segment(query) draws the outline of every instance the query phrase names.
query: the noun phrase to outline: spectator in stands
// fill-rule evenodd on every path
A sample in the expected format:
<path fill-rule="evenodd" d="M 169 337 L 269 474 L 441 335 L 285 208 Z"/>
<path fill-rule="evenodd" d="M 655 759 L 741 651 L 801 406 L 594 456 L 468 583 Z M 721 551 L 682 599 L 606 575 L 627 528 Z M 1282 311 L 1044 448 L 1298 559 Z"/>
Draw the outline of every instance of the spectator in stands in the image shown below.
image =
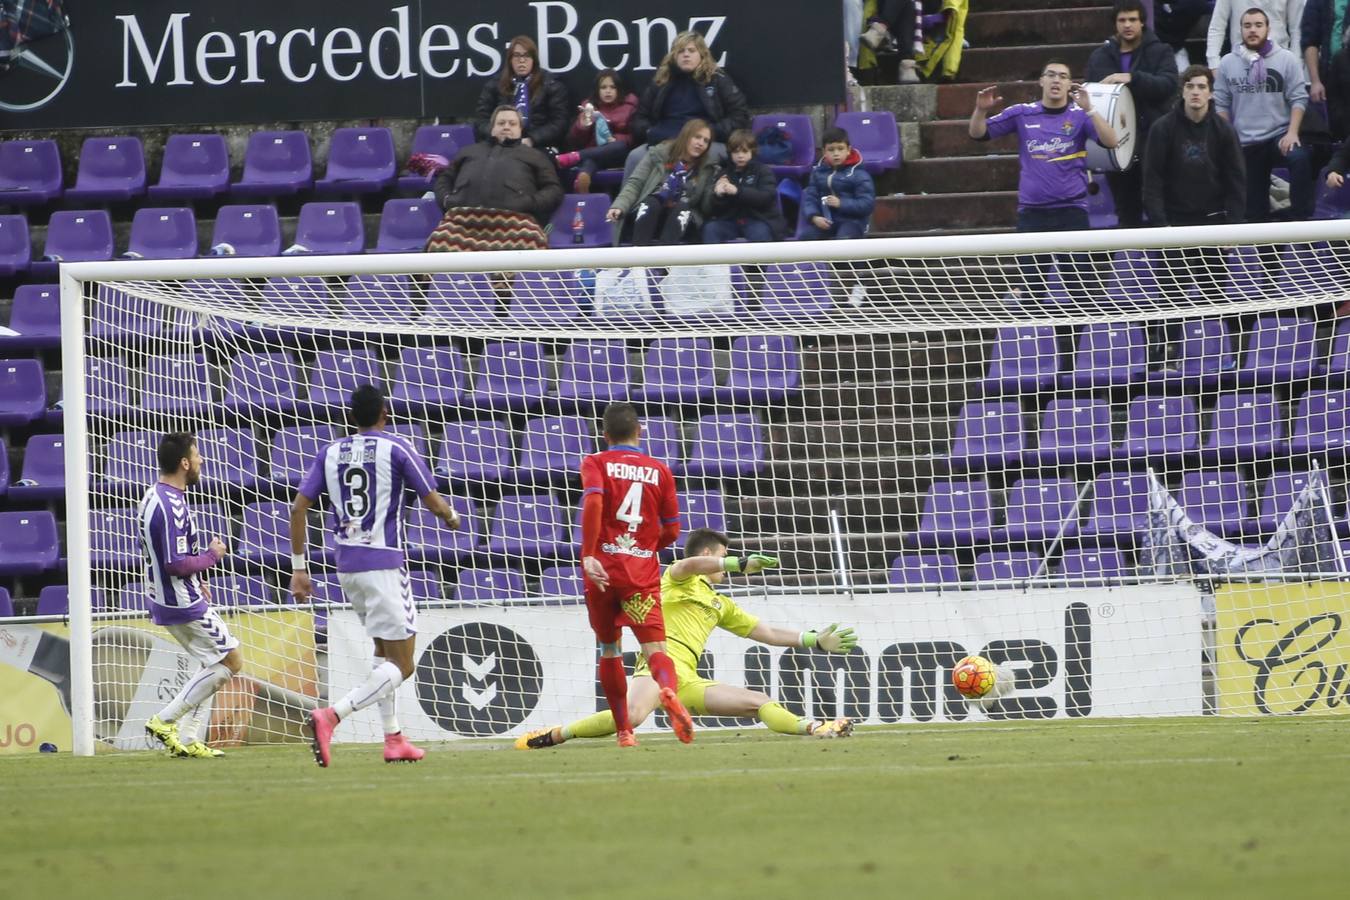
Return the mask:
<path fill-rule="evenodd" d="M 497 108 L 502 105 L 513 106 L 519 113 L 524 126 L 523 144 L 541 149 L 561 147 L 571 119 L 570 104 L 566 87 L 540 68 L 538 47 L 529 36 L 520 35 L 513 38 L 499 76 L 484 86 L 477 105 L 475 124 L 480 140 L 489 137 Z"/>
<path fill-rule="evenodd" d="M 1350 24 L 1350 5 L 1344 0 L 1309 0 L 1303 14 L 1301 33 L 1302 52 L 1310 80 L 1309 96 L 1312 103 L 1327 102 L 1330 133 L 1339 141 L 1350 136 L 1350 41 L 1345 40 Z"/>
<path fill-rule="evenodd" d="M 702 233 L 703 243 L 721 243 L 740 238 L 753 242 L 766 242 L 782 239 L 786 228 L 777 195 L 777 180 L 771 167 L 756 158 L 757 142 L 749 129 L 737 129 L 728 139 L 729 161 L 720 164 L 713 176 L 713 189 L 706 197 L 707 205 Z"/>
<path fill-rule="evenodd" d="M 631 227 L 633 243 L 639 245 L 680 243 L 697 239 L 701 222 L 701 210 L 707 208 L 707 196 L 712 191 L 715 165 L 710 156 L 713 132 L 709 124 L 700 119 L 692 119 L 685 124 L 674 138 L 651 148 L 624 183 L 607 215 L 610 222 L 618 222 L 633 211 L 626 225 Z"/>
<path fill-rule="evenodd" d="M 1267 15 L 1268 37 L 1276 46 L 1298 53 L 1300 40 L 1299 25 L 1306 0 L 1218 0 L 1210 17 L 1206 46 L 1207 63 L 1216 73 L 1216 86 L 1222 83 L 1217 73 L 1221 60 L 1221 51 L 1226 35 L 1232 52 L 1242 47 L 1244 42 L 1241 20 L 1247 10 L 1258 9 Z"/>
<path fill-rule="evenodd" d="M 1290 51 L 1277 46 L 1268 39 L 1269 18 L 1263 11 L 1252 7 L 1241 16 L 1242 42 L 1236 49 L 1223 57 L 1215 81 L 1215 107 L 1220 114 L 1234 125 L 1243 148 L 1247 179 L 1247 221 L 1257 222 L 1270 220 L 1270 176 L 1273 168 L 1282 165 L 1289 169 L 1290 215 L 1297 220 L 1312 216 L 1315 178 L 1309 153 L 1300 140 L 1299 130 L 1308 101 L 1307 83 L 1301 61 Z"/>
<path fill-rule="evenodd" d="M 627 92 L 618 74 L 612 69 L 605 69 L 598 74 L 593 93 L 581 106 L 567 138 L 568 152 L 557 156 L 557 164 L 562 169 L 579 168 L 574 183 L 575 193 L 589 193 L 592 176 L 600 169 L 620 168 L 633 146 L 631 127 L 637 104 L 636 95 Z"/>
<path fill-rule="evenodd" d="M 563 193 L 553 161 L 542 151 L 524 144 L 522 116 L 514 106 L 502 105 L 493 114 L 489 139 L 464 148 L 434 182 L 435 197 L 446 214 L 428 241 L 428 250 L 451 251 L 502 249 L 546 249 L 548 240 L 541 226 L 548 221 L 561 202 Z"/>
<path fill-rule="evenodd" d="M 625 162 L 625 178 L 632 173 L 650 147 L 675 137 L 689 121 L 699 119 L 710 127 L 714 144 L 712 150 L 715 161 L 725 157 L 725 142 L 733 130 L 750 127 L 751 119 L 746 99 L 731 77 L 718 67 L 702 35 L 695 31 L 687 31 L 677 36 L 640 99 L 631 129 L 638 144 Z"/>
<path fill-rule="evenodd" d="M 899 56 L 899 83 L 915 83 L 920 80 L 915 56 L 924 50 L 922 23 L 922 4 L 913 0 L 879 0 L 864 5 L 867 26 L 860 38 L 874 57 L 869 67 L 875 66 L 875 53 L 893 53 Z"/>
<path fill-rule="evenodd" d="M 801 234 L 803 239 L 847 239 L 865 237 L 875 205 L 875 188 L 871 175 L 862 167 L 862 155 L 851 143 L 848 133 L 843 128 L 831 127 L 822 133 L 822 158 L 810 174 L 801 199 L 802 214 L 812 225 Z"/>
<path fill-rule="evenodd" d="M 1211 0 L 1168 0 L 1168 2 L 1155 3 L 1154 29 L 1158 38 L 1174 51 L 1176 69 L 1180 71 L 1192 65 L 1185 45 L 1195 25 L 1209 13 Z"/>
<path fill-rule="evenodd" d="M 1347 172 L 1350 172 L 1350 139 L 1348 139 L 1339 146 L 1328 166 L 1328 172 L 1325 182 L 1327 187 L 1333 190 L 1338 190 L 1344 186 L 1346 179 Z"/>
<path fill-rule="evenodd" d="M 1125 172 L 1107 172 L 1106 177 L 1114 202 L 1120 227 L 1132 228 L 1143 225 L 1142 180 L 1137 159 L 1143 152 L 1152 123 L 1164 114 L 1175 99 L 1177 87 L 1177 73 L 1174 53 L 1144 25 L 1144 9 L 1140 0 L 1116 0 L 1114 7 L 1115 34 L 1092 52 L 1087 65 L 1087 82 L 1128 85 L 1135 104 L 1137 117 L 1136 161 Z"/>
<path fill-rule="evenodd" d="M 1159 119 L 1151 131 L 1142 162 L 1144 202 L 1150 223 L 1156 226 L 1178 226 L 1243 222 L 1246 212 L 1246 179 L 1244 158 L 1238 136 L 1232 125 L 1212 109 L 1214 76 L 1206 66 L 1194 65 L 1183 72 L 1182 104 Z"/>
<path fill-rule="evenodd" d="M 917 59 L 923 77 L 931 79 L 940 67 L 941 71 L 937 79 L 944 82 L 954 81 L 958 73 L 965 43 L 966 20 L 969 12 L 969 0 L 924 0 L 920 26 L 925 35 Z M 929 36 L 940 33 L 940 39 Z"/>

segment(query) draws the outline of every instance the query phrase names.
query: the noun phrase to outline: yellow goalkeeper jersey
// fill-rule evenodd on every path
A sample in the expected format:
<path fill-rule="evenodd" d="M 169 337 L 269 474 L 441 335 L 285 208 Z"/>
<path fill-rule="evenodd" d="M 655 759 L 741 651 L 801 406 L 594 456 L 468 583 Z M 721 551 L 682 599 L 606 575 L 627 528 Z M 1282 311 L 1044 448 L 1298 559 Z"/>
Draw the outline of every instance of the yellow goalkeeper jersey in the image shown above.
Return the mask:
<path fill-rule="evenodd" d="M 663 574 L 661 585 L 661 600 L 667 636 L 667 649 L 681 684 L 697 678 L 697 663 L 714 628 L 720 627 L 741 637 L 747 637 L 758 623 L 759 618 L 743 610 L 730 597 L 717 593 L 704 575 L 693 575 L 683 579 L 672 578 L 669 566 Z M 640 659 L 635 669 L 637 675 L 649 675 L 645 659 Z"/>

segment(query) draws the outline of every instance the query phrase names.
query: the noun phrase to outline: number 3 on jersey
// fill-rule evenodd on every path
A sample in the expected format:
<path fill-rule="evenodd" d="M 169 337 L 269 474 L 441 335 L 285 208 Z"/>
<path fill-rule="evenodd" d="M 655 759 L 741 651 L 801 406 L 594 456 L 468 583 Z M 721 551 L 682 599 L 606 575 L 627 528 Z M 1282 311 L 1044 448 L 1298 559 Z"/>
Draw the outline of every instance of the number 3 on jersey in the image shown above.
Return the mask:
<path fill-rule="evenodd" d="M 641 513 L 643 494 L 643 484 L 639 482 L 633 482 L 615 514 L 616 519 L 627 524 L 629 533 L 636 533 L 644 519 Z"/>
<path fill-rule="evenodd" d="M 347 495 L 347 499 L 344 505 L 344 510 L 349 519 L 363 519 L 370 507 L 369 486 L 369 474 L 363 467 L 349 467 L 342 472 L 342 479 Z"/>

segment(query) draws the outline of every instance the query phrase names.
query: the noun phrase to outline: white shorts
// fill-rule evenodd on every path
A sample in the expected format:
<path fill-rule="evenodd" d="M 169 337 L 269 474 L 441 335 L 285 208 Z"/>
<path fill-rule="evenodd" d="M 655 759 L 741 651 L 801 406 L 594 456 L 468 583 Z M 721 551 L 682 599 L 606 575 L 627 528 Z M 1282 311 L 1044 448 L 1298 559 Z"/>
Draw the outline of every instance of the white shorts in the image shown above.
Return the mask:
<path fill-rule="evenodd" d="M 239 640 L 232 635 L 226 625 L 213 608 L 208 608 L 203 618 L 184 623 L 163 626 L 167 632 L 173 636 L 189 655 L 196 659 L 204 668 L 220 662 L 230 651 L 240 646 Z"/>
<path fill-rule="evenodd" d="M 350 602 L 369 637 L 387 640 L 403 640 L 416 635 L 417 615 L 412 593 L 409 575 L 405 568 L 337 574 L 345 599 Z"/>

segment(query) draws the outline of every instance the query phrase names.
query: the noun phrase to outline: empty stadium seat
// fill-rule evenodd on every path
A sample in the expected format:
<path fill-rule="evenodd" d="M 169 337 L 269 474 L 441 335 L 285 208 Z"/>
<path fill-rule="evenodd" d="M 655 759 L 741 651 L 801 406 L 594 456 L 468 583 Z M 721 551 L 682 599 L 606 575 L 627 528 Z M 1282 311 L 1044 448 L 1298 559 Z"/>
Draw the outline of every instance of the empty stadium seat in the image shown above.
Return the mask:
<path fill-rule="evenodd" d="M 1147 473 L 1116 471 L 1100 475 L 1093 481 L 1091 506 L 1080 533 L 1085 538 L 1095 538 L 1097 542 L 1130 546 L 1148 529 L 1149 483 Z"/>
<path fill-rule="evenodd" d="M 391 130 L 381 127 L 339 128 L 333 132 L 328 151 L 325 177 L 314 182 L 314 191 L 319 194 L 359 194 L 378 193 L 392 186 L 397 172 L 394 143 Z"/>
<path fill-rule="evenodd" d="M 11 473 L 8 453 L 4 451 L 4 446 L 0 443 L 0 498 L 4 497 L 8 494 L 10 487 L 10 481 Z"/>
<path fill-rule="evenodd" d="M 58 286 L 51 284 L 22 284 L 15 288 L 8 326 L 15 334 L 11 335 L 0 334 L 0 353 L 12 350 L 37 350 L 54 348 L 60 346 L 60 295 Z"/>
<path fill-rule="evenodd" d="M 284 502 L 262 502 L 247 504 L 243 509 L 240 533 L 234 553 L 244 563 L 265 569 L 280 569 L 284 563 L 288 566 L 291 555 L 289 527 L 290 505 Z"/>
<path fill-rule="evenodd" d="M 944 546 L 964 546 L 988 542 L 994 522 L 994 515 L 989 488 L 983 480 L 934 481 L 925 500 L 917 531 L 905 537 L 909 544 L 927 547 Z"/>
<path fill-rule="evenodd" d="M 42 364 L 36 359 L 8 359 L 0 361 L 0 427 L 22 427 L 39 420 L 46 409 L 46 390 Z"/>
<path fill-rule="evenodd" d="M 293 195 L 310 189 L 313 184 L 313 165 L 307 135 L 302 131 L 284 131 L 274 132 L 263 131 L 252 133 L 246 146 L 241 180 L 231 185 L 231 193 L 236 196 L 253 197 L 272 197 Z"/>
<path fill-rule="evenodd" d="M 35 615 L 42 616 L 69 616 L 69 590 L 67 585 L 53 585 L 45 587 L 39 592 Z"/>
<path fill-rule="evenodd" d="M 614 245 L 614 226 L 606 218 L 610 202 L 606 194 L 566 194 L 550 221 L 549 246 L 555 248 L 604 247 Z M 576 217 L 580 213 L 582 227 L 579 231 L 575 229 Z"/>
<path fill-rule="evenodd" d="M 583 305 L 589 304 L 590 299 L 575 271 L 525 271 L 518 274 L 512 284 L 512 295 L 507 318 L 512 325 L 523 327 L 565 327 L 582 316 Z"/>
<path fill-rule="evenodd" d="M 1061 378 L 1064 386 L 1079 389 L 1119 388 L 1143 381 L 1147 372 L 1148 358 L 1148 342 L 1144 327 L 1137 325 L 1110 323 L 1090 323 L 1079 335 L 1072 371 Z"/>
<path fill-rule="evenodd" d="M 127 495 L 139 496 L 158 477 L 157 450 L 161 434 L 149 431 L 121 431 L 113 434 L 102 448 L 103 466 L 102 490 Z"/>
<path fill-rule="evenodd" d="M 729 478 L 750 476 L 758 473 L 764 465 L 764 448 L 763 427 L 753 413 L 706 415 L 698 421 L 688 456 L 683 468 L 683 475 L 694 478 Z"/>
<path fill-rule="evenodd" d="M 1114 254 L 1104 288 L 1107 298 L 1119 304 L 1151 305 L 1156 303 L 1161 291 L 1155 268 L 1158 260 L 1156 251 L 1127 250 Z"/>
<path fill-rule="evenodd" d="M 89 518 L 90 565 L 93 570 L 124 570 L 136 568 L 142 564 L 144 558 L 139 542 L 136 507 L 127 507 L 91 511 Z"/>
<path fill-rule="evenodd" d="M 293 489 L 302 481 L 321 449 L 338 437 L 338 430 L 330 424 L 295 426 L 279 429 L 273 435 L 269 450 L 269 469 L 272 482 Z"/>
<path fill-rule="evenodd" d="M 1071 581 L 1084 580 L 1088 581 L 1118 579 L 1126 574 L 1127 566 L 1120 552 L 1114 548 L 1074 548 L 1064 553 L 1056 569 L 1056 573 Z"/>
<path fill-rule="evenodd" d="M 647 455 L 666 463 L 673 473 L 678 474 L 683 471 L 685 456 L 682 429 L 679 423 L 669 418 L 660 416 L 645 416 L 642 421 L 642 430 L 640 438 L 640 446 Z"/>
<path fill-rule="evenodd" d="M 24 215 L 0 215 L 0 277 L 8 278 L 27 271 L 32 263 L 32 249 L 27 220 Z"/>
<path fill-rule="evenodd" d="M 89 415 L 104 417 L 115 417 L 131 406 L 130 372 L 122 359 L 114 357 L 86 357 L 86 410 Z"/>
<path fill-rule="evenodd" d="M 21 477 L 9 490 L 10 499 L 17 502 L 50 501 L 65 499 L 65 443 L 63 434 L 39 434 L 30 437 L 25 447 Z"/>
<path fill-rule="evenodd" d="M 571 538 L 567 514 L 550 494 L 503 495 L 493 513 L 487 545 L 489 551 L 493 553 L 538 558 L 569 558 L 575 555 L 575 545 Z"/>
<path fill-rule="evenodd" d="M 227 254 L 248 257 L 273 256 L 281 253 L 281 235 L 279 218 L 275 207 L 268 205 L 236 204 L 221 207 L 217 212 L 213 227 L 211 248 L 229 248 L 231 252 Z"/>
<path fill-rule="evenodd" d="M 992 359 L 984 379 L 984 390 L 990 394 L 1034 393 L 1051 390 L 1055 387 L 1061 364 L 1054 326 L 1021 326 L 1000 329 L 994 343 Z"/>
<path fill-rule="evenodd" d="M 974 471 L 1011 466 L 1018 461 L 1026 445 L 1025 430 L 1020 404 L 1015 401 L 999 402 L 973 402 L 965 405 L 957 422 L 949 459 L 953 469 Z"/>
<path fill-rule="evenodd" d="M 479 551 L 483 532 L 481 515 L 473 501 L 451 495 L 445 499 L 460 516 L 460 528 L 451 530 L 427 508 L 419 504 L 410 508 L 405 533 L 409 561 L 423 564 L 440 565 L 460 564 L 470 559 Z"/>
<path fill-rule="evenodd" d="M 431 200 L 393 198 L 385 202 L 382 210 L 375 247 L 368 252 L 380 253 L 419 252 L 424 250 L 429 236 L 440 220 L 441 212 L 437 204 Z"/>
<path fill-rule="evenodd" d="M 1042 565 L 1043 557 L 1041 553 L 1032 551 L 987 551 L 977 555 L 972 573 L 974 582 L 1021 581 L 1035 577 Z"/>
<path fill-rule="evenodd" d="M 198 530 L 200 538 L 204 545 L 208 545 L 213 538 L 219 538 L 232 548 L 234 526 L 238 515 L 232 506 L 213 503 L 194 502 L 190 509 Z"/>
<path fill-rule="evenodd" d="M 360 205 L 353 202 L 310 202 L 302 206 L 298 217 L 294 245 L 304 248 L 303 252 L 314 254 L 361 254 L 365 248 L 364 226 Z"/>
<path fill-rule="evenodd" d="M 199 451 L 203 458 L 201 484 L 213 494 L 223 490 L 232 492 L 251 491 L 259 485 L 261 480 L 258 467 L 260 452 L 251 430 L 247 428 L 205 429 L 197 434 Z"/>
<path fill-rule="evenodd" d="M 408 346 L 401 349 L 398 368 L 389 397 L 391 408 L 397 413 L 424 417 L 437 413 L 439 418 L 447 411 L 459 406 L 463 398 L 467 376 L 467 369 L 461 353 L 453 347 L 424 347 Z"/>
<path fill-rule="evenodd" d="M 1112 414 L 1109 402 L 1086 398 L 1059 398 L 1049 402 L 1042 417 L 1035 450 L 1025 450 L 1024 457 L 1029 463 L 1050 466 L 1086 464 L 1107 461 L 1113 454 Z"/>
<path fill-rule="evenodd" d="M 230 160 L 224 137 L 217 134 L 175 134 L 168 137 L 164 146 L 158 183 L 147 188 L 148 200 L 155 202 L 208 199 L 227 192 L 229 188 Z"/>
<path fill-rule="evenodd" d="M 752 120 L 751 130 L 757 137 L 766 129 L 775 127 L 781 129 L 788 135 L 792 152 L 790 158 L 784 163 L 771 165 L 776 178 L 781 179 L 785 178 L 802 179 L 808 174 L 816 162 L 816 137 L 811 116 L 802 114 L 769 113 L 755 116 Z"/>
<path fill-rule="evenodd" d="M 1312 371 L 1317 347 L 1315 322 L 1287 316 L 1262 316 L 1256 322 L 1238 374 L 1238 383 L 1243 386 L 1282 384 L 1309 377 Z"/>
<path fill-rule="evenodd" d="M 436 468 L 437 474 L 454 482 L 468 481 L 494 483 L 502 481 L 513 468 L 514 437 L 509 427 L 496 420 L 447 422 L 445 426 L 443 451 Z"/>
<path fill-rule="evenodd" d="M 895 116 L 890 111 L 848 111 L 837 113 L 834 124 L 848 132 L 851 146 L 859 150 L 863 158 L 862 167 L 875 177 L 885 171 L 899 168 L 902 161 L 902 150 Z"/>
<path fill-rule="evenodd" d="M 1016 482 L 1007 492 L 1005 502 L 1005 525 L 995 531 L 996 538 L 1014 543 L 1047 541 L 1059 537 L 1070 538 L 1078 534 L 1078 486 L 1071 479 L 1026 479 Z"/>
<path fill-rule="evenodd" d="M 12 599 L 8 590 L 0 585 L 0 618 L 11 617 L 15 615 Z"/>
<path fill-rule="evenodd" d="M 364 384 L 383 386 L 385 382 L 383 363 L 375 349 L 357 349 L 323 350 L 316 355 L 310 367 L 307 408 L 316 416 L 335 415 L 342 416 L 349 407 L 352 393 L 356 388 Z"/>
<path fill-rule="evenodd" d="M 646 352 L 643 365 L 643 384 L 635 392 L 635 399 L 650 404 L 673 403 L 694 403 L 712 399 L 716 389 L 711 341 L 706 338 L 661 338 L 654 342 Z"/>
<path fill-rule="evenodd" d="M 949 554 L 932 554 L 912 552 L 903 552 L 893 559 L 888 575 L 888 582 L 893 586 L 913 588 L 929 588 L 960 584 L 960 577 L 955 557 Z"/>
<path fill-rule="evenodd" d="M 1296 243 L 1285 246 L 1280 255 L 1279 273 L 1276 278 L 1276 288 L 1284 293 L 1302 297 L 1312 293 L 1337 293 L 1343 290 L 1347 275 L 1344 265 L 1339 258 L 1342 251 L 1331 248 L 1325 241 L 1306 243 Z"/>
<path fill-rule="evenodd" d="M 1173 337 L 1178 347 L 1178 356 L 1162 369 L 1150 374 L 1150 381 L 1179 382 L 1192 389 L 1212 390 L 1221 384 L 1230 382 L 1237 368 L 1237 362 L 1228 325 L 1223 319 L 1207 319 L 1181 323 Z"/>
<path fill-rule="evenodd" d="M 127 136 L 113 137 L 89 137 L 82 143 L 75 186 L 66 191 L 65 198 L 67 202 L 101 204 L 126 201 L 139 197 L 145 193 L 147 179 L 144 152 L 140 139 Z"/>
<path fill-rule="evenodd" d="M 0 142 L 0 204 L 15 206 L 41 206 L 61 197 L 63 190 L 63 170 L 58 147 L 54 140 L 37 140 L 31 141 L 11 140 Z"/>
<path fill-rule="evenodd" d="M 473 326 L 498 324 L 497 311 L 501 303 L 487 275 L 482 273 L 460 273 L 456 274 L 439 273 L 432 275 L 427 290 L 427 319 L 435 324 Z"/>
<path fill-rule="evenodd" d="M 231 359 L 226 383 L 225 407 L 233 412 L 293 412 L 297 406 L 298 371 L 293 357 L 287 352 L 270 353 L 242 353 Z"/>
<path fill-rule="evenodd" d="M 37 575 L 55 568 L 59 557 L 59 539 L 55 517 L 51 512 L 44 511 L 18 511 L 0 512 L 0 577 Z"/>
<path fill-rule="evenodd" d="M 522 411 L 537 408 L 548 391 L 546 376 L 546 362 L 541 345 L 531 342 L 493 342 L 485 346 L 478 375 L 468 400 L 479 409 L 499 411 Z"/>
<path fill-rule="evenodd" d="M 538 594 L 544 597 L 557 598 L 580 598 L 584 596 L 584 583 L 578 567 L 574 566 L 549 567 L 541 573 Z"/>
<path fill-rule="evenodd" d="M 265 606 L 276 602 L 275 593 L 263 578 L 253 575 L 227 575 L 211 579 L 207 587 L 212 606 L 219 608 L 250 607 Z M 289 590 L 284 597 L 289 598 Z"/>
<path fill-rule="evenodd" d="M 813 319 L 828 314 L 834 307 L 832 295 L 836 288 L 835 276 L 823 263 L 793 263 L 770 264 L 763 267 L 763 285 L 760 292 L 761 316 Z"/>
<path fill-rule="evenodd" d="M 414 134 L 410 154 L 432 154 L 441 156 L 452 162 L 461 149 L 476 142 L 477 138 L 472 125 L 460 124 L 456 125 L 428 125 L 419 127 Z M 434 177 L 410 173 L 398 176 L 397 185 L 400 192 L 421 194 L 432 189 Z"/>
<path fill-rule="evenodd" d="M 195 217 L 191 208 L 141 208 L 135 212 L 131 227 L 127 256 L 150 259 L 182 259 L 195 258 L 198 254 L 197 230 Z"/>
<path fill-rule="evenodd" d="M 459 570 L 455 601 L 463 603 L 494 603 L 522 599 L 526 597 L 525 582 L 523 576 L 514 569 L 494 567 L 470 567 Z"/>
<path fill-rule="evenodd" d="M 1116 459 L 1175 461 L 1198 449 L 1198 417 L 1193 399 L 1186 396 L 1143 396 L 1132 401 L 1128 407 L 1126 436 L 1115 452 Z"/>
<path fill-rule="evenodd" d="M 680 508 L 681 530 L 676 542 L 676 549 L 682 549 L 690 533 L 703 527 L 724 533 L 728 532 L 725 498 L 720 490 L 687 490 L 681 492 L 679 498 Z"/>
<path fill-rule="evenodd" d="M 1293 419 L 1294 428 L 1289 447 L 1291 453 L 1297 455 L 1308 454 L 1324 454 L 1336 458 L 1343 457 L 1350 442 L 1350 423 L 1347 419 L 1347 409 L 1350 405 L 1350 390 L 1342 389 L 1319 390 L 1308 390 L 1299 400 Z"/>
<path fill-rule="evenodd" d="M 1298 496 L 1308 485 L 1311 476 L 1306 471 L 1276 472 L 1269 477 L 1264 484 L 1257 502 L 1256 516 L 1248 521 L 1247 532 L 1252 535 L 1259 534 L 1268 534 L 1277 529 L 1293 506 Z M 1334 515 L 1329 508 L 1328 513 Z"/>
<path fill-rule="evenodd" d="M 114 608 L 126 612 L 147 612 L 151 602 L 149 594 L 150 588 L 145 581 L 136 580 L 127 583 L 117 592 L 117 601 Z"/>
<path fill-rule="evenodd" d="M 114 250 L 113 230 L 108 213 L 103 210 L 57 210 L 49 219 L 42 260 L 34 260 L 30 268 L 35 278 L 53 281 L 57 275 L 59 262 L 92 261 L 104 261 L 112 259 Z"/>
<path fill-rule="evenodd" d="M 546 486 L 552 483 L 564 483 L 576 478 L 583 458 L 595 451 L 595 439 L 589 423 L 573 416 L 553 416 L 528 420 L 519 443 L 519 451 L 516 464 L 517 478 L 521 484 L 537 484 Z"/>
<path fill-rule="evenodd" d="M 87 306 L 86 335 L 104 346 L 119 347 L 129 342 L 147 341 L 161 335 L 165 326 L 165 308 L 134 299 L 121 290 L 107 284 L 99 284 L 93 303 Z"/>
<path fill-rule="evenodd" d="M 765 405 L 778 403 L 801 390 L 802 365 L 796 337 L 786 335 L 764 336 L 740 336 L 734 339 L 731 346 L 730 373 L 726 384 L 717 388 L 715 397 L 722 402 L 737 405 Z"/>
<path fill-rule="evenodd" d="M 1246 482 L 1240 472 L 1227 470 L 1191 472 L 1184 474 L 1177 501 L 1194 522 L 1222 536 L 1234 538 L 1242 536 L 1244 523 L 1250 518 L 1250 506 Z"/>
<path fill-rule="evenodd" d="M 1269 458 L 1283 445 L 1285 434 L 1283 412 L 1272 393 L 1249 393 L 1221 394 L 1216 402 L 1210 431 L 1202 448 L 1203 457 L 1208 461 L 1226 464 Z"/>
<path fill-rule="evenodd" d="M 214 407 L 212 371 L 203 353 L 184 355 L 151 355 L 147 360 L 146 369 L 141 380 L 140 408 L 148 412 L 176 416 L 196 418 Z"/>
<path fill-rule="evenodd" d="M 569 345 L 561 360 L 557 394 L 559 404 L 566 409 L 592 408 L 628 399 L 630 378 L 626 342 L 621 339 L 578 339 Z"/>

